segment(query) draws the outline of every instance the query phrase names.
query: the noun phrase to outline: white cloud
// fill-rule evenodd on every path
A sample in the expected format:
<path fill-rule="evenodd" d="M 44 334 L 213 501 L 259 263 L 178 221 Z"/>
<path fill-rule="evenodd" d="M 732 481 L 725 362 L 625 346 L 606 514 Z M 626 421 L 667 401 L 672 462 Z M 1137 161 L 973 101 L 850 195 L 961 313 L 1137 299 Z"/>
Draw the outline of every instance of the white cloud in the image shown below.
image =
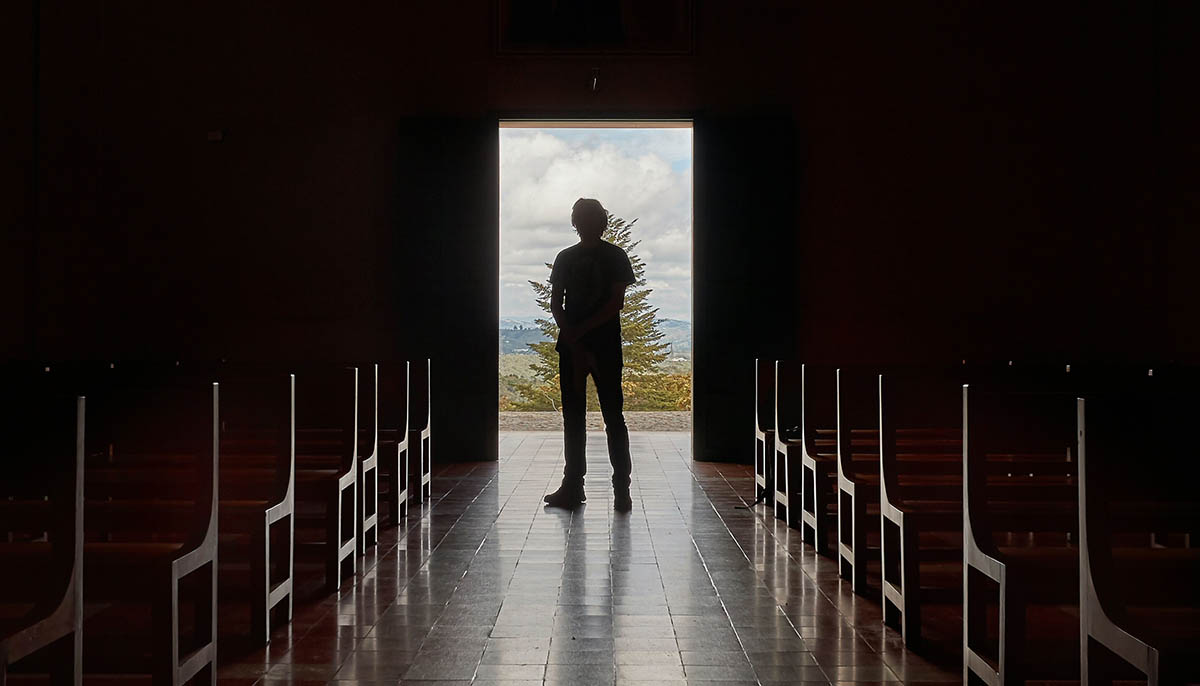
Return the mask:
<path fill-rule="evenodd" d="M 598 198 L 611 213 L 629 220 L 638 218 L 634 236 L 642 241 L 637 251 L 647 266 L 646 276 L 654 291 L 650 299 L 664 317 L 690 320 L 691 230 L 692 184 L 691 176 L 691 129 L 501 129 L 501 316 L 540 315 L 527 281 L 546 279 L 546 265 L 562 249 L 577 241 L 570 224 L 570 208 L 578 197 Z"/>

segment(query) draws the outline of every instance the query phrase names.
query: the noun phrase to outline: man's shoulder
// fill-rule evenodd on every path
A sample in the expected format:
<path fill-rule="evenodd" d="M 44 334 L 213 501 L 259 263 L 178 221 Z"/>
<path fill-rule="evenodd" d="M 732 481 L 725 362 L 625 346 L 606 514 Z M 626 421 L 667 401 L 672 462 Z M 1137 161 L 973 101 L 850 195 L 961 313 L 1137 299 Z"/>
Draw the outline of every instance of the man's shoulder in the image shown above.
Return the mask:
<path fill-rule="evenodd" d="M 606 242 L 606 259 L 611 269 L 615 270 L 619 273 L 628 274 L 632 272 L 632 262 L 624 249 L 617 245 Z"/>
<path fill-rule="evenodd" d="M 556 255 L 555 261 L 566 258 L 567 259 L 571 258 L 578 250 L 578 244 L 575 244 L 561 250 Z"/>
<path fill-rule="evenodd" d="M 611 257 L 628 259 L 628 255 L 624 249 L 617 245 L 607 241 L 601 241 L 605 251 L 609 253 Z"/>

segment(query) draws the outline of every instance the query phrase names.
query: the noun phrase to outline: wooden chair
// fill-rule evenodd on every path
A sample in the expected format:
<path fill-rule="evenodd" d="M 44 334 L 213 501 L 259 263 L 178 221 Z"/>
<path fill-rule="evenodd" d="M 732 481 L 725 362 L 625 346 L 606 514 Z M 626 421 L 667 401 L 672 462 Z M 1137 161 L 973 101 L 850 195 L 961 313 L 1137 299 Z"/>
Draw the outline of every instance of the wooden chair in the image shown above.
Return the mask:
<path fill-rule="evenodd" d="M 85 398 L 44 392 L 41 381 L 31 374 L 20 374 L 20 384 L 6 373 L 8 388 L 0 420 L 5 441 L 3 470 L 0 474 L 0 627 L 0 684 L 5 684 L 12 664 L 50 673 L 51 684 L 82 685 L 83 549 L 83 489 Z M 44 653 L 44 665 L 28 664 Z"/>
<path fill-rule="evenodd" d="M 223 362 L 218 364 L 183 363 L 169 370 L 174 377 L 200 383 L 219 381 L 222 399 L 220 451 L 219 520 L 219 601 L 226 606 L 241 604 L 248 606 L 248 628 L 226 626 L 224 634 L 245 633 L 254 645 L 265 645 L 270 639 L 272 613 L 283 624 L 291 620 L 294 592 L 295 464 L 294 444 L 295 426 L 295 380 L 292 374 L 267 367 Z M 163 463 L 174 461 L 173 469 L 186 470 L 190 455 L 161 455 L 156 458 Z"/>
<path fill-rule="evenodd" d="M 380 492 L 381 501 L 386 502 L 392 525 L 399 525 L 402 519 L 407 517 L 410 493 L 409 462 L 409 398 L 410 362 L 384 366 L 379 373 L 379 452 L 384 479 Z"/>
<path fill-rule="evenodd" d="M 963 437 L 963 660 L 964 682 L 1011 686 L 1032 678 L 1057 680 L 1077 678 L 1077 662 L 1063 657 L 1076 654 L 1079 637 L 1073 608 L 1078 598 L 1077 550 L 1072 543 L 1077 526 L 1074 444 L 1074 398 L 1072 393 L 1044 390 L 1045 383 L 969 384 L 962 388 Z M 997 606 L 995 630 L 989 620 L 989 606 Z"/>
<path fill-rule="evenodd" d="M 339 589 L 346 577 L 356 573 L 358 515 L 357 498 L 358 474 L 358 369 L 353 367 L 314 366 L 299 371 L 296 376 L 296 480 L 297 514 L 296 552 L 302 559 L 322 561 L 325 567 L 325 584 L 327 589 Z"/>
<path fill-rule="evenodd" d="M 432 457 L 431 452 L 431 418 L 432 414 L 431 387 L 431 359 L 423 359 L 411 368 L 410 387 L 418 389 L 417 397 L 410 396 L 411 404 L 409 410 L 410 423 L 409 430 L 409 445 L 418 452 L 418 502 L 423 503 L 431 498 Z"/>
<path fill-rule="evenodd" d="M 295 507 L 295 374 L 261 368 L 222 365 L 213 371 L 222 388 L 220 500 L 219 504 L 221 577 L 221 598 L 235 600 L 237 587 L 230 578 L 248 564 L 250 627 L 250 638 L 259 645 L 270 641 L 272 613 L 281 624 L 291 620 L 295 592 L 294 573 Z"/>
<path fill-rule="evenodd" d="M 365 555 L 367 549 L 378 542 L 379 461 L 379 364 L 363 365 L 359 380 L 358 423 L 358 495 L 359 509 L 357 537 L 360 555 Z"/>
<path fill-rule="evenodd" d="M 1200 553 L 1192 545 L 1200 528 L 1200 499 L 1196 495 L 1194 475 L 1197 453 L 1188 433 L 1200 409 L 1193 387 L 1185 392 L 1156 391 L 1115 395 L 1094 394 L 1076 401 L 1079 477 L 1080 668 L 1083 685 L 1111 684 L 1114 679 L 1147 681 L 1147 685 L 1196 683 L 1200 678 Z"/>
<path fill-rule="evenodd" d="M 957 368 L 895 371 L 879 375 L 880 486 L 882 591 L 885 623 L 900 630 L 907 647 L 916 647 L 921 639 L 921 605 L 927 602 L 959 603 L 961 599 L 962 526 L 962 469 L 961 388 L 964 370 Z"/>
<path fill-rule="evenodd" d="M 880 551 L 877 537 L 880 530 L 879 497 L 879 421 L 878 372 L 861 368 L 842 368 L 837 370 L 837 471 L 838 493 L 837 521 L 839 572 L 842 578 L 851 581 L 853 592 L 860 595 L 868 593 L 868 564 L 878 562 Z"/>
<path fill-rule="evenodd" d="M 774 412 L 774 366 L 769 360 L 755 359 L 755 436 L 754 455 L 755 477 L 755 502 L 765 501 L 774 503 L 773 469 L 775 437 Z"/>
<path fill-rule="evenodd" d="M 159 373 L 127 373 L 119 371 L 102 382 L 90 378 L 85 517 L 88 539 L 84 546 L 85 602 L 106 609 L 150 606 L 154 632 L 145 645 L 123 635 L 112 651 L 95 638 L 105 633 L 88 629 L 100 619 L 90 615 L 84 628 L 90 633 L 85 652 L 85 672 L 150 673 L 155 683 L 176 685 L 197 678 L 216 684 L 217 615 L 219 390 L 217 384 L 168 379 Z M 192 457 L 190 468 L 179 469 L 180 455 Z M 135 652 L 122 658 L 114 652 L 127 647 Z M 192 617 L 194 626 L 181 626 L 185 615 Z M 148 652 L 149 664 L 139 662 Z"/>
<path fill-rule="evenodd" d="M 801 367 L 801 416 L 802 442 L 800 448 L 800 524 L 803 540 L 815 547 L 818 553 L 832 556 L 836 549 L 837 483 L 836 436 L 837 406 L 837 383 L 836 368 L 805 363 Z"/>
<path fill-rule="evenodd" d="M 782 520 L 792 527 L 799 527 L 800 496 L 798 478 L 793 482 L 793 474 L 798 477 L 798 470 L 792 470 L 792 463 L 797 461 L 803 446 L 802 431 L 802 365 L 777 359 L 775 363 L 775 408 L 774 415 L 775 437 L 772 472 L 774 479 L 773 509 L 776 518 Z"/>

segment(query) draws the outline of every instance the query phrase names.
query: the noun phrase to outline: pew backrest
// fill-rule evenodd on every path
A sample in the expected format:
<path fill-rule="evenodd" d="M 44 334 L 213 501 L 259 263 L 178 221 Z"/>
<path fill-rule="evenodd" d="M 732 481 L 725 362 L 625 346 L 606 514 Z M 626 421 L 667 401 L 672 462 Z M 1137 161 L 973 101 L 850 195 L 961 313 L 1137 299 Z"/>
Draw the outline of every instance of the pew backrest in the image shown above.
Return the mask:
<path fill-rule="evenodd" d="M 774 380 L 774 419 L 773 423 L 778 440 L 799 440 L 802 423 L 802 364 L 784 360 L 776 360 L 774 365 L 775 369 Z"/>
<path fill-rule="evenodd" d="M 806 454 L 815 457 L 820 452 L 817 443 L 819 430 L 829 430 L 836 427 L 837 417 L 837 371 L 835 367 L 805 363 L 801 365 L 800 398 L 801 433 Z M 829 446 L 822 446 L 825 453 L 830 452 Z"/>
<path fill-rule="evenodd" d="M 431 360 L 426 358 L 417 361 L 410 368 L 410 390 L 417 391 L 409 394 L 409 414 L 411 431 L 425 431 L 431 428 L 431 417 L 432 413 L 431 402 Z"/>
<path fill-rule="evenodd" d="M 275 481 L 272 499 L 277 502 L 289 501 L 294 497 L 296 408 L 295 403 L 295 374 L 278 368 L 262 366 L 223 365 L 212 372 L 221 385 L 222 398 L 221 427 L 221 452 L 223 469 L 235 470 L 255 465 L 245 457 L 262 455 L 274 457 Z M 232 479 L 223 479 L 224 483 L 230 483 Z M 235 475 L 232 481 L 239 480 Z"/>
<path fill-rule="evenodd" d="M 379 388 L 380 372 L 378 363 L 373 363 L 360 366 L 358 390 L 358 442 L 357 451 L 360 458 L 366 460 L 377 455 L 379 440 Z"/>
<path fill-rule="evenodd" d="M 771 361 L 755 358 L 755 395 L 756 399 L 755 410 L 756 428 L 761 432 L 772 431 L 775 427 L 774 388 L 774 366 Z"/>
<path fill-rule="evenodd" d="M 23 371 L 15 376 L 6 374 L 8 385 L 0 411 L 0 427 L 5 443 L 3 450 L 4 478 L 0 480 L 0 541 L 22 544 L 38 541 L 48 543 L 48 555 L 41 557 L 36 565 L 16 565 L 4 570 L 3 576 L 20 575 L 23 579 L 21 588 L 5 589 L 4 599 L 23 595 L 34 604 L 28 616 L 47 616 L 63 603 L 80 602 L 83 537 L 83 477 L 87 400 L 82 396 L 74 396 L 49 388 L 45 378 Z"/>
<path fill-rule="evenodd" d="M 379 372 L 379 431 L 382 436 L 386 436 L 391 444 L 406 441 L 410 424 L 409 411 L 410 377 L 410 361 L 401 363 L 387 364 L 383 365 Z"/>
<path fill-rule="evenodd" d="M 184 549 L 195 549 L 207 544 L 216 530 L 218 490 L 220 423 L 219 385 L 153 367 L 124 368 L 94 384 L 89 401 L 89 427 L 86 440 L 88 500 L 129 501 L 175 500 L 191 502 L 191 509 L 175 532 L 184 533 Z M 180 473 L 181 458 L 190 465 Z"/>
<path fill-rule="evenodd" d="M 1151 383 L 1141 392 L 1093 393 L 1076 400 L 1079 471 L 1079 515 L 1081 568 L 1086 571 L 1101 603 L 1111 602 L 1102 609 L 1111 617 L 1120 618 L 1124 604 L 1200 606 L 1200 584 L 1196 584 L 1196 559 L 1179 559 L 1178 550 L 1148 544 L 1149 535 L 1194 535 L 1200 531 L 1200 505 L 1195 478 L 1198 453 L 1195 441 L 1189 439 L 1200 405 L 1194 391 L 1181 391 L 1167 383 Z M 1114 558 L 1114 547 L 1141 547 L 1141 554 Z"/>
<path fill-rule="evenodd" d="M 358 453 L 358 426 L 359 410 L 358 369 L 354 367 L 312 366 L 297 371 L 295 396 L 297 455 L 323 455 L 337 458 L 342 473 L 354 471 Z"/>
<path fill-rule="evenodd" d="M 997 556 L 992 535 L 999 532 L 1075 532 L 1075 476 L 1077 467 L 1074 457 L 1074 396 L 1066 392 L 1029 391 L 969 383 L 962 387 L 963 446 L 962 451 L 964 534 L 988 555 Z M 994 506 L 1003 502 L 1005 514 L 1002 519 Z"/>
<path fill-rule="evenodd" d="M 901 472 L 933 477 L 961 476 L 961 388 L 965 373 L 961 367 L 935 369 L 915 368 L 889 370 L 878 377 L 881 501 L 893 503 L 903 503 L 909 489 L 900 487 Z M 939 490 L 935 488 L 926 489 L 923 495 L 938 499 L 945 497 L 956 501 L 961 499 L 960 485 L 954 484 Z"/>
<path fill-rule="evenodd" d="M 854 456 L 865 452 L 877 442 L 879 413 L 878 384 L 879 373 L 875 370 L 864 368 L 838 368 L 836 375 L 836 414 L 838 468 L 841 475 L 853 479 L 861 467 L 855 463 Z M 877 474 L 878 448 L 874 459 L 869 462 Z"/>

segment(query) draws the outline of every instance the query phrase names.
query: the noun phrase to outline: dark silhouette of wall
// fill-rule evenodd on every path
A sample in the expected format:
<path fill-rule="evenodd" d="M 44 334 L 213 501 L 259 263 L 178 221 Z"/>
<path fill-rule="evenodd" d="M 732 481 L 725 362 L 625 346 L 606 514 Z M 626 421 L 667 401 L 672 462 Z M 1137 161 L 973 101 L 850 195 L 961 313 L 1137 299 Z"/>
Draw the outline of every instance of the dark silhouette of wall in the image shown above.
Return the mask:
<path fill-rule="evenodd" d="M 987 358 L 1200 359 L 1195 309 L 1198 195 L 1197 11 L 1191 3 L 915 3 L 858 5 L 782 2 L 698 3 L 694 56 L 515 56 L 494 53 L 490 0 L 461 3 L 238 3 L 222 0 L 186 10 L 173 3 L 80 1 L 40 4 L 39 115 L 34 118 L 32 15 L 28 4 L 3 9 L 6 165 L 0 175 L 4 320 L 0 349 L 6 357 L 207 356 L 362 359 L 427 353 L 406 326 L 453 335 L 458 309 L 438 291 L 409 296 L 390 291 L 398 258 L 416 275 L 444 272 L 443 256 L 420 260 L 391 254 L 398 237 L 436 231 L 446 250 L 473 251 L 493 225 L 462 231 L 402 205 L 398 183 L 425 162 L 400 162 L 403 123 L 411 117 L 483 122 L 503 112 L 693 112 L 702 120 L 772 111 L 792 117 L 794 140 L 782 143 L 765 131 L 745 142 L 795 161 L 794 191 L 778 197 L 779 211 L 747 212 L 746 217 L 791 216 L 791 224 L 768 232 L 783 241 L 792 325 L 764 313 L 736 355 L 711 360 L 721 384 L 747 379 L 755 353 L 834 361 Z M 726 432 L 696 444 L 700 459 L 749 459 L 749 423 L 739 387 L 712 389 L 730 400 Z M 774 302 L 749 281 L 697 271 L 697 324 L 710 304 Z M 439 451 L 443 459 L 485 456 L 488 426 L 481 427 L 478 446 Z M 698 198 L 697 233 L 716 223 Z M 477 286 L 493 300 L 496 280 L 490 271 Z M 30 165 L 35 123 L 40 132 L 36 175 Z M 599 91 L 590 90 L 593 66 L 600 68 Z M 702 296 L 722 284 L 718 303 Z M 722 230 L 763 236 L 736 224 Z M 404 307 L 422 297 L 435 306 Z"/>

